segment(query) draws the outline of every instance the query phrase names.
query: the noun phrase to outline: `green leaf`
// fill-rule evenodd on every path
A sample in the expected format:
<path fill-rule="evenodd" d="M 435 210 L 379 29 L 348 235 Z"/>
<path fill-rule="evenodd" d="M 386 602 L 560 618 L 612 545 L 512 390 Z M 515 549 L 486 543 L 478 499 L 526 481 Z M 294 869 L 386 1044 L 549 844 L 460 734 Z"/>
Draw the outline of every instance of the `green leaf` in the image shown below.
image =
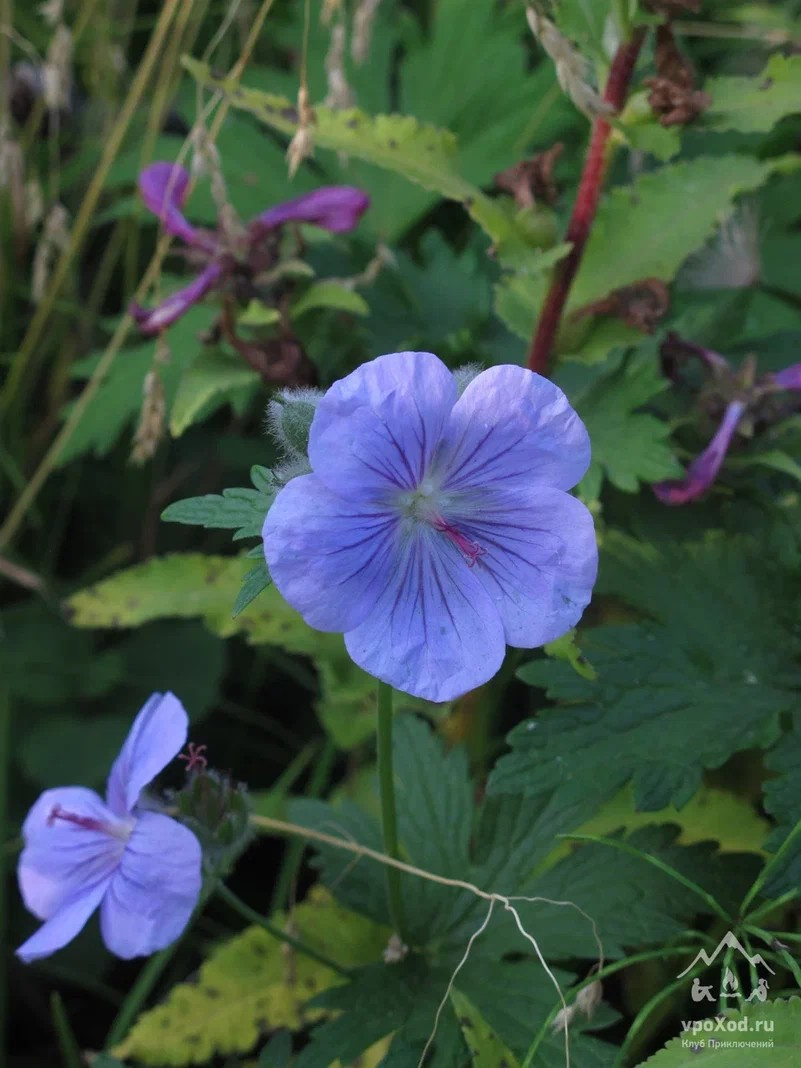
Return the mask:
<path fill-rule="evenodd" d="M 209 529 L 230 529 L 235 531 L 234 540 L 260 536 L 266 515 L 273 502 L 276 492 L 275 484 L 270 481 L 264 489 L 236 488 L 226 488 L 221 495 L 211 494 L 175 502 L 167 507 L 161 515 L 163 521 L 199 526 Z"/>
<path fill-rule="evenodd" d="M 236 617 L 261 593 L 270 585 L 271 579 L 265 560 L 260 560 L 258 564 L 244 576 L 241 588 L 234 604 L 232 616 Z"/>
<path fill-rule="evenodd" d="M 612 0 L 561 0 L 556 9 L 556 22 L 561 32 L 576 43 L 583 52 L 604 55 L 603 43 L 604 29 L 612 7 Z"/>
<path fill-rule="evenodd" d="M 218 636 L 242 635 L 253 644 L 270 644 L 294 654 L 309 656 L 320 672 L 321 693 L 317 708 L 322 723 L 339 747 L 352 748 L 373 734 L 375 722 L 375 682 L 349 659 L 341 635 L 313 631 L 271 586 L 234 616 L 233 605 L 243 582 L 243 568 L 250 563 L 246 557 L 207 556 L 202 554 L 172 554 L 126 569 L 72 596 L 68 603 L 72 623 L 79 627 L 136 627 L 158 619 L 199 618 Z M 414 708 L 430 707 L 425 702 L 410 700 Z M 232 513 L 231 519 L 239 522 L 240 513 Z"/>
<path fill-rule="evenodd" d="M 699 1022 L 709 1026 L 696 1032 L 687 1032 L 669 1042 L 665 1048 L 641 1064 L 645 1068 L 697 1068 L 700 1053 L 703 1064 L 714 1064 L 714 1068 L 753 1068 L 762 1061 L 771 1068 L 796 1068 L 798 1061 L 798 1051 L 801 1046 L 801 998 L 793 997 L 788 1000 L 769 1001 L 762 1003 L 755 1001 L 739 1010 L 725 1010 L 725 1023 L 717 1031 L 715 1018 Z M 772 1024 L 770 1031 L 765 1028 L 766 1022 Z M 723 1044 L 731 1041 L 732 1047 Z M 762 1046 L 765 1041 L 770 1047 Z"/>
<path fill-rule="evenodd" d="M 47 610 L 43 604 L 29 603 L 3 609 L 0 648 L 0 679 L 12 695 L 28 704 L 48 706 L 66 703 L 73 699 L 99 697 L 109 693 L 119 682 L 123 673 L 123 659 L 113 650 L 99 651 L 94 640 L 69 627 L 61 617 Z"/>
<path fill-rule="evenodd" d="M 707 79 L 703 89 L 712 96 L 712 105 L 703 115 L 704 125 L 719 130 L 733 129 L 745 133 L 766 132 L 784 116 L 799 113 L 801 109 L 801 56 L 776 54 L 771 56 L 761 73 L 754 77 L 739 77 L 725 76 Z"/>
<path fill-rule="evenodd" d="M 473 1068 L 519 1068 L 519 1063 L 509 1049 L 488 1025 L 481 1015 L 467 998 L 454 988 L 450 995 L 450 1000 L 462 1031 L 467 1046 L 473 1059 Z"/>
<path fill-rule="evenodd" d="M 269 326 L 280 322 L 280 314 L 276 308 L 265 305 L 262 301 L 253 298 L 244 310 L 239 313 L 237 320 L 239 325 L 253 327 Z"/>
<path fill-rule="evenodd" d="M 90 717 L 60 712 L 41 719 L 23 738 L 17 752 L 19 764 L 27 776 L 44 789 L 63 784 L 65 768 L 69 769 L 70 781 L 92 786 L 102 783 L 130 728 L 130 721 L 126 716 L 115 713 Z M 91 738 L 91 745 L 87 744 L 87 738 Z"/>
<path fill-rule="evenodd" d="M 614 593 L 646 617 L 641 623 L 606 624 L 582 631 L 582 649 L 598 673 L 597 682 L 582 679 L 567 665 L 552 661 L 531 661 L 519 673 L 530 684 L 545 689 L 562 707 L 541 710 L 536 720 L 520 724 L 509 737 L 512 753 L 500 759 L 491 778 L 492 790 L 543 796 L 562 784 L 588 784 L 611 794 L 631 779 L 638 809 L 655 810 L 672 803 L 680 807 L 697 791 L 704 769 L 719 767 L 736 751 L 774 741 L 780 714 L 793 709 L 799 672 L 792 659 L 800 647 L 791 620 L 783 620 L 776 609 L 786 576 L 774 568 L 759 543 L 744 538 L 652 547 L 615 535 L 606 537 L 597 594 Z"/>
<path fill-rule="evenodd" d="M 797 159 L 785 158 L 760 160 L 744 155 L 714 156 L 676 162 L 641 176 L 632 185 L 616 187 L 602 199 L 568 303 L 567 313 L 596 301 L 613 291 L 648 277 L 670 282 L 686 258 L 705 243 L 731 209 L 737 196 L 760 187 L 772 174 L 801 165 Z M 515 277 L 502 283 L 502 292 L 510 291 L 499 311 L 514 331 L 527 338 L 531 336 L 547 290 L 547 278 L 538 271 L 533 279 Z M 509 319 L 509 299 L 515 298 L 513 320 Z"/>
<path fill-rule="evenodd" d="M 118 354 L 58 459 L 59 467 L 89 452 L 99 456 L 106 455 L 116 443 L 123 431 L 137 419 L 141 410 L 144 378 L 154 366 L 156 341 L 151 341 L 123 350 Z M 202 345 L 201 339 L 212 322 L 214 309 L 208 306 L 196 306 L 170 328 L 167 339 L 170 355 L 168 362 L 158 364 L 158 374 L 163 386 L 167 413 L 171 410 L 184 372 L 195 359 Z M 77 378 L 89 379 L 101 357 L 96 354 L 73 364 L 72 373 Z M 181 280 L 164 276 L 163 283 L 165 291 L 180 285 Z M 64 408 L 65 417 L 71 408 L 71 403 Z"/>
<path fill-rule="evenodd" d="M 562 361 L 557 378 L 584 420 L 592 442 L 592 458 L 590 467 L 579 487 L 580 494 L 591 502 L 599 497 L 603 479 L 607 478 L 618 488 L 629 493 L 636 493 L 641 482 L 652 483 L 663 479 L 679 477 L 683 472 L 669 445 L 670 425 L 641 409 L 670 385 L 661 374 L 653 343 L 648 341 L 627 354 L 621 349 L 614 350 L 605 364 L 586 376 L 577 361 Z M 570 386 L 571 377 L 583 376 L 588 382 L 577 390 Z"/>
<path fill-rule="evenodd" d="M 459 201 L 497 244 L 519 244 L 510 215 L 499 203 L 484 195 L 479 188 L 461 176 L 457 166 L 457 144 L 454 135 L 408 115 L 369 115 L 357 109 L 335 110 L 319 104 L 315 109 L 314 141 L 317 146 L 334 150 L 402 174 L 409 180 L 450 199 Z M 193 59 L 184 58 L 184 64 L 200 84 L 227 92 L 234 105 L 251 113 L 266 125 L 285 134 L 293 135 L 297 129 L 297 112 L 290 99 L 230 84 L 212 77 L 207 66 Z"/>
<path fill-rule="evenodd" d="M 243 391 L 254 392 L 261 383 L 261 376 L 238 357 L 232 356 L 217 349 L 204 349 L 181 377 L 173 405 L 169 425 L 171 435 L 176 438 L 185 432 L 191 425 L 234 396 L 239 397 Z"/>
<path fill-rule="evenodd" d="M 473 802 L 475 787 L 469 776 L 465 751 L 456 748 L 448 753 L 426 723 L 411 715 L 396 716 L 393 739 L 399 836 L 404 857 L 420 868 L 453 879 L 466 880 L 483 889 L 513 895 L 550 851 L 554 835 L 583 821 L 594 809 L 597 801 L 591 789 L 581 798 L 552 795 L 532 805 L 520 798 L 490 798 L 477 811 Z M 400 882 L 404 898 L 414 903 L 407 918 L 408 934 L 415 945 L 449 946 L 456 954 L 480 923 L 488 905 L 470 892 L 403 875 Z M 384 874 L 377 865 L 353 865 L 351 855 L 333 847 L 317 846 L 324 881 L 344 904 L 381 922 L 387 922 Z M 377 821 L 349 801 L 337 807 L 319 801 L 297 800 L 290 803 L 290 818 L 304 825 L 340 834 L 374 848 L 380 848 L 381 837 Z"/>
<path fill-rule="evenodd" d="M 291 307 L 291 318 L 297 318 L 311 310 L 319 308 L 327 308 L 361 316 L 368 314 L 369 307 L 365 299 L 353 289 L 334 281 L 329 280 L 312 284 Z"/>
<path fill-rule="evenodd" d="M 334 971 L 302 954 L 285 950 L 285 946 L 262 928 L 254 925 L 214 950 L 203 964 L 195 981 L 174 986 L 165 1002 L 141 1016 L 123 1042 L 112 1051 L 117 1057 L 134 1059 L 148 1065 L 181 1066 L 202 1063 L 216 1056 L 249 1052 L 263 1032 L 285 1027 L 296 1031 L 322 1014 L 306 1006 L 310 998 L 342 980 Z M 315 887 L 289 917 L 274 917 L 276 926 L 290 923 L 293 935 L 348 969 L 378 958 L 388 936 L 385 930 L 341 908 L 322 890 Z"/>

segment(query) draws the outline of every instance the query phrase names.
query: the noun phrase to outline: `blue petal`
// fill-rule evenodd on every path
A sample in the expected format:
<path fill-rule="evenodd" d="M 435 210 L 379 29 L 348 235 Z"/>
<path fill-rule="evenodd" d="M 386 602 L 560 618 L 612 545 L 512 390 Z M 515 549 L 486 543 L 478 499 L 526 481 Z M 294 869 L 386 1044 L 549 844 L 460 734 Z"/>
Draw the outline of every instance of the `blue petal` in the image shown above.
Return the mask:
<path fill-rule="evenodd" d="M 329 489 L 352 500 L 385 500 L 394 493 L 417 487 L 437 447 L 457 393 L 454 377 L 434 354 L 421 352 L 402 352 L 381 356 L 365 364 L 330 388 L 318 405 L 310 431 L 309 458 L 314 472 Z"/>
<path fill-rule="evenodd" d="M 172 943 L 183 931 L 197 903 L 202 886 L 200 845 L 194 834 L 187 828 L 163 814 L 146 811 L 141 813 L 120 864 L 111 881 L 101 907 L 101 929 L 104 941 L 111 952 L 124 959 L 151 954 Z"/>
<path fill-rule="evenodd" d="M 131 812 L 143 789 L 177 754 L 185 744 L 188 727 L 188 717 L 183 705 L 172 693 L 162 694 L 154 693 L 139 712 L 120 753 L 111 769 L 107 785 L 107 803 L 114 813 L 124 815 Z"/>
<path fill-rule="evenodd" d="M 590 600 L 597 573 L 598 557 L 596 538 L 591 513 L 579 500 L 560 490 L 536 485 L 525 491 L 488 490 L 465 505 L 446 510 L 446 519 L 484 550 L 473 570 L 491 597 L 503 623 L 506 642 L 514 647 L 533 648 L 556 639 L 577 623 Z"/>
<path fill-rule="evenodd" d="M 51 819 L 52 812 L 59 808 L 67 813 L 106 825 L 112 830 L 120 822 L 93 791 L 79 787 L 65 787 L 49 790 L 42 794 L 30 811 L 23 825 L 25 845 L 18 862 L 18 878 L 21 894 L 27 908 L 39 919 L 48 919 L 67 902 L 112 873 L 124 848 L 123 840 L 103 830 L 78 825 L 63 819 Z"/>
<path fill-rule="evenodd" d="M 351 503 L 332 493 L 314 474 L 294 478 L 280 491 L 266 518 L 262 531 L 266 559 L 275 585 L 288 602 L 301 614 L 308 624 L 320 630 L 344 632 L 358 626 L 371 609 L 383 587 L 386 573 L 393 565 L 392 553 L 399 536 L 400 516 L 364 503 Z"/>
<path fill-rule="evenodd" d="M 61 948 L 74 938 L 82 929 L 103 898 L 110 880 L 106 879 L 86 888 L 83 892 L 71 900 L 64 903 L 16 952 L 18 957 L 27 963 L 49 955 Z"/>
<path fill-rule="evenodd" d="M 448 422 L 442 449 L 435 462 L 445 490 L 464 490 L 487 487 L 524 488 L 533 484 L 569 490 L 582 478 L 590 463 L 590 442 L 585 426 L 560 389 L 546 379 L 522 367 L 506 365 L 491 368 L 478 375 L 467 387 L 453 409 Z"/>
<path fill-rule="evenodd" d="M 501 666 L 505 651 L 503 625 L 490 595 L 454 546 L 430 527 L 419 523 L 406 537 L 395 563 L 385 576 L 385 587 L 366 619 L 345 636 L 348 653 L 364 670 L 404 692 L 435 702 L 449 701 L 489 680 Z"/>

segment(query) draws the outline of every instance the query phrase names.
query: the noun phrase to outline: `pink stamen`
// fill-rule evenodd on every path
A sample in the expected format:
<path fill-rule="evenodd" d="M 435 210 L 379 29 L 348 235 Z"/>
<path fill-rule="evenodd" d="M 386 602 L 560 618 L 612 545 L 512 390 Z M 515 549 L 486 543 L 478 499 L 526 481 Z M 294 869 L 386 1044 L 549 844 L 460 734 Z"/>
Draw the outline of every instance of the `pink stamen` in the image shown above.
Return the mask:
<path fill-rule="evenodd" d="M 463 555 L 469 567 L 473 567 L 478 559 L 486 554 L 486 550 L 477 543 L 468 538 L 441 517 L 435 517 L 432 521 L 432 526 L 439 532 L 444 533 Z"/>
<path fill-rule="evenodd" d="M 186 754 L 179 754 L 178 759 L 187 762 L 186 770 L 187 774 L 193 771 L 204 771 L 208 764 L 207 758 L 203 755 L 207 749 L 207 745 L 203 744 L 199 745 L 189 742 L 187 747 L 188 751 Z"/>
<path fill-rule="evenodd" d="M 57 819 L 60 819 L 74 824 L 85 829 L 110 833 L 110 829 L 106 823 L 91 817 L 82 816 L 66 811 L 57 803 L 51 811 L 47 820 L 47 825 L 52 826 Z"/>

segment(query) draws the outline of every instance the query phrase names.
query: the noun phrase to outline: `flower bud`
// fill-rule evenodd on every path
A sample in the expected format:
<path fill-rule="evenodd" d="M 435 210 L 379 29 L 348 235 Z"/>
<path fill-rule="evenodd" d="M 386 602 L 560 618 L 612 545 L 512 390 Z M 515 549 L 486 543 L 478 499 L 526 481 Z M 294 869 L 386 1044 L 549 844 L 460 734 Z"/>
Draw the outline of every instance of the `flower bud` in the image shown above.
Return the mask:
<path fill-rule="evenodd" d="M 310 427 L 318 404 L 323 395 L 322 391 L 309 388 L 291 390 L 281 390 L 268 405 L 266 414 L 268 430 L 273 439 L 289 460 L 307 459 Z"/>
<path fill-rule="evenodd" d="M 241 783 L 235 783 L 226 775 L 204 766 L 202 760 L 196 764 L 197 770 L 193 770 L 190 760 L 186 785 L 176 796 L 179 818 L 198 838 L 203 849 L 204 865 L 208 874 L 218 877 L 225 877 L 250 840 L 251 830 L 249 819 L 250 809 L 246 787 Z"/>

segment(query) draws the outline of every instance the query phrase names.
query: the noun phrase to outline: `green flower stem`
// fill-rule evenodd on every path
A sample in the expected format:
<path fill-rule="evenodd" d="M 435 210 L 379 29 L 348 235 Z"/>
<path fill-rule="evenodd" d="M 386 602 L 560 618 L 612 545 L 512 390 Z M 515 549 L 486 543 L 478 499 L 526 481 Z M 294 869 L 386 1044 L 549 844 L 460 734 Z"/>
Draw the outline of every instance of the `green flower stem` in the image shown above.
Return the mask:
<path fill-rule="evenodd" d="M 120 1008 L 108 1033 L 105 1045 L 109 1049 L 121 1041 L 124 1037 L 172 958 L 181 940 L 178 940 L 152 956 L 143 966 Z"/>
<path fill-rule="evenodd" d="M 52 992 L 50 1002 L 51 1012 L 61 1054 L 64 1068 L 82 1068 L 84 1061 L 79 1047 L 69 1022 L 61 997 L 57 992 Z"/>
<path fill-rule="evenodd" d="M 378 685 L 377 747 L 377 758 L 384 844 L 385 853 L 394 859 L 399 859 L 393 764 L 392 737 L 392 688 L 379 680 Z M 387 867 L 385 871 L 389 912 L 392 926 L 396 933 L 405 941 L 403 934 L 404 924 L 399 872 L 396 868 Z"/>
<path fill-rule="evenodd" d="M 250 923 L 261 927 L 278 940 L 287 944 L 299 952 L 341 975 L 348 975 L 348 969 L 344 967 L 323 953 L 277 926 L 273 924 L 263 916 L 244 902 L 224 884 L 220 883 L 217 888 L 218 895 L 235 911 Z"/>

